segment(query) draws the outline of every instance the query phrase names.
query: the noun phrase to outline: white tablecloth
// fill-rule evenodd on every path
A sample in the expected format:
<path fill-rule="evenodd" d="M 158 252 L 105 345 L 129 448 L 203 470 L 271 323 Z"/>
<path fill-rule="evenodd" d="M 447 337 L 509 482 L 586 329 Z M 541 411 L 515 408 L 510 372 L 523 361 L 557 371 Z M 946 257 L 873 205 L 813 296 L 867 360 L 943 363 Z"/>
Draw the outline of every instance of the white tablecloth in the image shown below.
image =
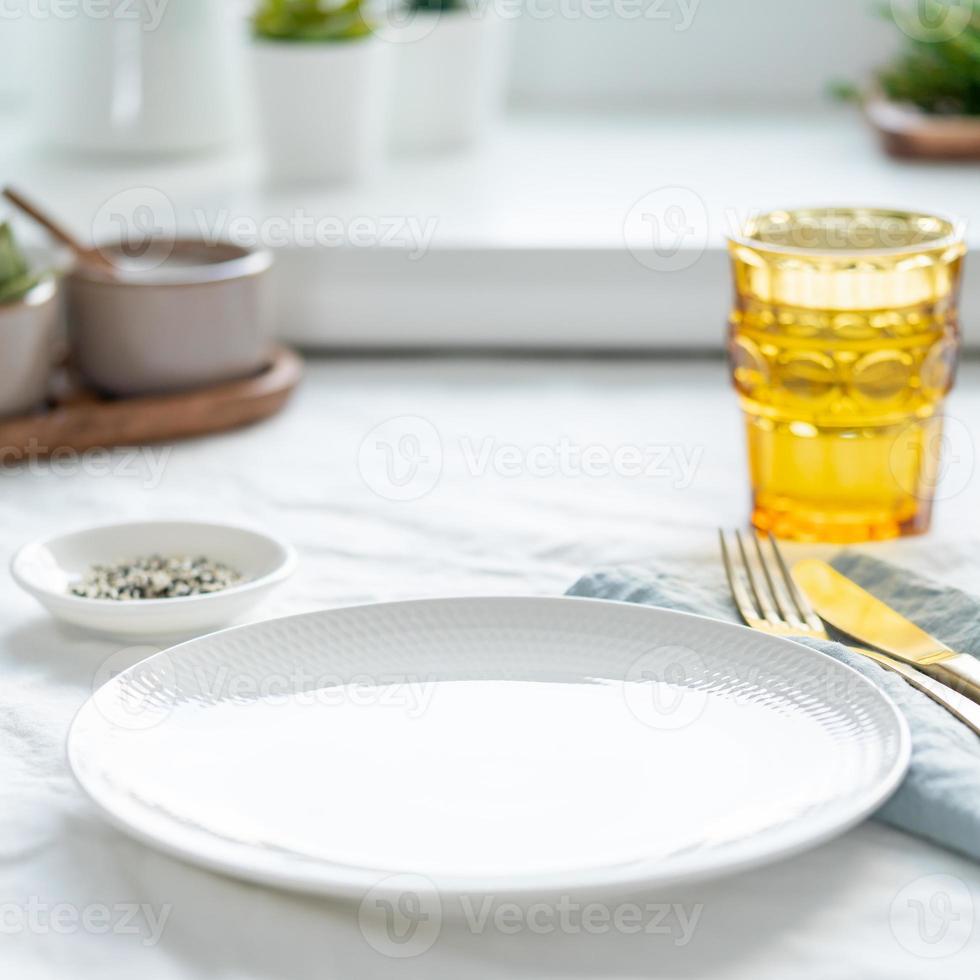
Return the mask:
<path fill-rule="evenodd" d="M 746 500 L 740 424 L 720 363 L 434 360 L 317 362 L 288 411 L 259 427 L 167 448 L 75 458 L 0 473 L 0 509 L 5 557 L 33 536 L 95 522 L 173 515 L 238 520 L 270 528 L 296 542 L 303 560 L 297 576 L 254 613 L 262 618 L 347 603 L 415 596 L 562 592 L 585 568 L 630 559 L 716 561 L 714 527 L 743 520 Z M 366 942 L 354 907 L 253 887 L 189 867 L 129 840 L 106 824 L 73 783 L 63 758 L 67 727 L 109 658 L 113 665 L 142 652 L 59 627 L 9 582 L 0 595 L 0 974 L 13 980 L 222 978 L 489 977 L 851 978 L 891 980 L 980 977 L 980 924 L 969 934 L 970 915 L 980 919 L 980 866 L 872 822 L 812 852 L 748 874 L 637 899 L 638 904 L 677 904 L 701 911 L 689 943 L 675 929 L 634 935 L 615 928 L 513 931 L 446 920 L 430 950 L 395 960 Z M 980 426 L 980 371 L 969 365 L 952 404 L 952 465 L 932 537 L 878 547 L 878 553 L 980 591 L 971 429 Z"/>

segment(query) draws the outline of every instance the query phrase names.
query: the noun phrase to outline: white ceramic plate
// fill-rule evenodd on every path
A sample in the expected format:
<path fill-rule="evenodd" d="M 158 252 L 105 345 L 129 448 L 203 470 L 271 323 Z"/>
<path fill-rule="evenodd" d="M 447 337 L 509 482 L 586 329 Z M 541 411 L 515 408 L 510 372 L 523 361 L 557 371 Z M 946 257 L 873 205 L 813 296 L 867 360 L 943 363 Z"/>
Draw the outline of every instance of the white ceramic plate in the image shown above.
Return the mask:
<path fill-rule="evenodd" d="M 420 601 L 336 609 L 223 631 L 162 652 L 108 682 L 80 711 L 69 737 L 69 762 L 82 786 L 111 819 L 130 834 L 195 863 L 249 879 L 302 890 L 351 896 L 399 890 L 399 875 L 423 875 L 441 895 L 550 893 L 620 889 L 720 875 L 812 846 L 862 820 L 895 790 L 908 764 L 907 725 L 889 700 L 851 668 L 794 643 L 707 619 L 642 606 L 573 598 L 475 598 Z"/>
<path fill-rule="evenodd" d="M 287 543 L 257 531 L 232 525 L 194 521 L 160 521 L 122 523 L 92 527 L 35 541 L 19 549 L 11 563 L 11 573 L 17 584 L 40 602 L 56 618 L 94 631 L 134 639 L 185 636 L 215 629 L 234 621 L 273 588 L 291 575 L 296 565 L 296 551 Z M 156 554 L 168 556 L 202 555 L 230 566 L 243 576 L 242 584 L 214 593 L 176 598 L 121 601 L 83 598 L 70 594 L 70 584 L 83 578 L 94 564 L 102 564 Z"/>

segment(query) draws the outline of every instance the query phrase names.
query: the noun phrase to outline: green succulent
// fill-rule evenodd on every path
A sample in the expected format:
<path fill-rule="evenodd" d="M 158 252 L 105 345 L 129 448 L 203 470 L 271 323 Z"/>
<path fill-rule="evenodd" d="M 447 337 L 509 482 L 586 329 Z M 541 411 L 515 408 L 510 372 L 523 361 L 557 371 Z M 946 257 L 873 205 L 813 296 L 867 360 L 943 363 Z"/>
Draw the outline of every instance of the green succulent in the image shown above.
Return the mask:
<path fill-rule="evenodd" d="M 362 0 L 346 0 L 338 4 L 331 5 L 321 0 L 260 0 L 252 21 L 254 31 L 257 37 L 281 41 L 310 42 L 345 41 L 365 37 L 371 33 L 371 27 L 365 16 Z"/>
<path fill-rule="evenodd" d="M 0 304 L 15 302 L 20 299 L 38 283 L 39 277 L 31 271 L 26 259 L 17 245 L 10 224 L 4 221 L 0 226 Z"/>
<path fill-rule="evenodd" d="M 903 28 L 901 12 L 888 5 L 884 11 L 902 29 L 906 39 L 901 53 L 877 74 L 877 81 L 889 100 L 911 103 L 932 114 L 953 114 L 980 115 L 980 0 L 952 4 L 938 0 L 923 0 L 918 9 L 919 23 L 938 25 L 927 33 Z M 945 31 L 939 26 L 945 23 L 952 25 Z M 913 36 L 922 33 L 929 36 Z"/>

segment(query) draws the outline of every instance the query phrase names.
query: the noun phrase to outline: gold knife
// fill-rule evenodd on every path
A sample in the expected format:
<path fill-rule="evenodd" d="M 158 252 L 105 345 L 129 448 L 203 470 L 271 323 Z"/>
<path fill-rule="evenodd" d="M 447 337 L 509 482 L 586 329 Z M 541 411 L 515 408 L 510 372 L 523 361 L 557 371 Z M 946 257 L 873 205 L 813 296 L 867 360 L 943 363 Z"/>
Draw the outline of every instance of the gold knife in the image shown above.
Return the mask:
<path fill-rule="evenodd" d="M 834 628 L 868 646 L 879 649 L 927 674 L 975 702 L 980 702 L 980 661 L 969 655 L 957 653 L 824 562 L 815 560 L 803 560 L 793 567 L 793 578 L 805 594 L 820 617 Z"/>

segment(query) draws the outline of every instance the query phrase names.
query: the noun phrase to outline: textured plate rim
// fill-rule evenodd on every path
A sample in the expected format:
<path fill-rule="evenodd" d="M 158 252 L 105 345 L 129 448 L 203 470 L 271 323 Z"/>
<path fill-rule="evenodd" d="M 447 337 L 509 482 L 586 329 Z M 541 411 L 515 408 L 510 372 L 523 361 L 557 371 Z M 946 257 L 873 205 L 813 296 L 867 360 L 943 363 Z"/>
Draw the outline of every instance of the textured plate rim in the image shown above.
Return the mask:
<path fill-rule="evenodd" d="M 199 828 L 188 833 L 178 819 L 152 812 L 144 803 L 127 800 L 137 816 L 131 819 L 119 812 L 118 794 L 108 791 L 104 780 L 88 778 L 79 759 L 78 732 L 81 720 L 94 709 L 94 694 L 80 707 L 68 731 L 66 756 L 74 779 L 107 820 L 126 835 L 186 863 L 241 880 L 301 893 L 359 900 L 370 890 L 373 896 L 397 898 L 404 890 L 406 877 L 429 881 L 442 899 L 471 895 L 509 896 L 523 898 L 586 892 L 591 895 L 605 895 L 712 880 L 770 864 L 814 848 L 856 827 L 891 797 L 905 776 L 911 757 L 911 735 L 907 721 L 890 696 L 850 665 L 790 639 L 761 633 L 736 623 L 658 606 L 580 596 L 458 596 L 351 604 L 231 627 L 189 640 L 156 653 L 148 661 L 219 635 L 289 620 L 325 616 L 354 609 L 480 602 L 508 603 L 591 604 L 645 610 L 653 616 L 699 621 L 750 634 L 753 640 L 776 651 L 788 643 L 795 653 L 822 659 L 885 707 L 895 726 L 896 748 L 888 772 L 840 805 L 802 816 L 775 829 L 680 859 L 652 859 L 571 872 L 500 878 L 427 876 L 422 872 L 371 868 L 287 855 L 279 866 L 255 857 L 279 853 L 224 839 Z M 146 829 L 147 822 L 163 824 L 165 834 Z M 203 838 L 212 842 L 211 850 L 194 844 Z M 228 857 L 215 855 L 216 845 L 231 852 Z"/>

